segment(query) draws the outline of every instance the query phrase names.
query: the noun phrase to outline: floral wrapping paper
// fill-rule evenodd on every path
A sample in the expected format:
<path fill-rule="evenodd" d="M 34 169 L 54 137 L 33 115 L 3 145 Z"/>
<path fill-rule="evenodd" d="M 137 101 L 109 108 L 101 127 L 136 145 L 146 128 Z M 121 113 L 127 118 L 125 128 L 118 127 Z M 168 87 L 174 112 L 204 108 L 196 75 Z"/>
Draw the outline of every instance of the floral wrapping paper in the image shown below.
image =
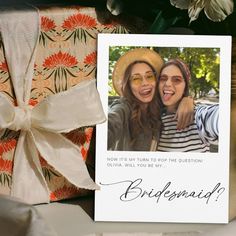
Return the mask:
<path fill-rule="evenodd" d="M 97 19 L 96 13 L 94 8 L 75 6 L 77 7 L 59 7 L 41 8 L 39 9 L 41 29 L 38 43 L 34 68 L 34 76 L 32 82 L 30 105 L 34 106 L 46 97 L 66 90 L 70 88 L 84 80 L 95 78 L 96 74 L 96 43 L 97 33 L 128 33 L 125 27 L 117 23 L 113 22 L 110 24 L 101 24 Z M 12 182 L 12 173 L 14 160 L 14 153 L 17 142 L 19 136 L 19 132 L 8 130 L 4 131 L 0 130 L 0 194 L 10 194 L 10 190 Z M 50 200 L 54 201 L 88 194 L 89 190 L 79 189 L 72 185 L 40 156 L 40 161 L 44 175 L 50 190 Z M 88 158 L 88 153 L 91 148 L 90 144 L 93 132 L 93 127 L 84 127 L 63 135 L 79 146 L 82 155 L 88 167 L 92 165 L 94 161 Z M 13 104 L 15 104 L 15 95 L 13 90 L 6 60 L 4 54 L 4 46 L 0 37 L 0 91 L 9 97 Z"/>

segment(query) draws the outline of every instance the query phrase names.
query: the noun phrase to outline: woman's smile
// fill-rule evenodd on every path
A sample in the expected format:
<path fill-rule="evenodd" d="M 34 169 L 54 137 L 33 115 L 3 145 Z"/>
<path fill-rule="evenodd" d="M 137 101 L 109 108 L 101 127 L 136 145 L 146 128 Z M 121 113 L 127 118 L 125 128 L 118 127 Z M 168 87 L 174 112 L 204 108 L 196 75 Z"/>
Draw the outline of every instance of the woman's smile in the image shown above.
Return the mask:
<path fill-rule="evenodd" d="M 151 87 L 149 88 L 141 88 L 141 90 L 139 92 L 140 96 L 147 97 L 147 96 L 151 96 L 152 94 L 153 88 Z"/>
<path fill-rule="evenodd" d="M 165 102 L 171 99 L 171 97 L 176 93 L 174 91 L 168 90 L 163 90 L 163 101 L 165 101 Z"/>

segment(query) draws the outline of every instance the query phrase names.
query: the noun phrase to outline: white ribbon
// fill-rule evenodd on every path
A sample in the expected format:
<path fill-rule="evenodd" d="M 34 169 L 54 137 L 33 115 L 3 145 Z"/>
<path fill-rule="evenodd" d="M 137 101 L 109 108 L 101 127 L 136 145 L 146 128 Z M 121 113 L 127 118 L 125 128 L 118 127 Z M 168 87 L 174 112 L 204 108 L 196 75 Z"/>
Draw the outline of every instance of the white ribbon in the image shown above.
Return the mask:
<path fill-rule="evenodd" d="M 47 97 L 33 108 L 28 105 L 33 75 L 33 69 L 36 47 L 39 35 L 39 15 L 37 11 L 33 9 L 18 10 L 6 11 L 2 11 L 0 15 L 0 28 L 3 40 L 5 50 L 5 54 L 17 101 L 18 106 L 14 107 L 8 99 L 4 95 L 0 93 L 0 130 L 8 128 L 16 131 L 21 130 L 19 139 L 16 147 L 14 159 L 14 165 L 12 179 L 11 195 L 22 199 L 26 202 L 33 204 L 46 202 L 50 202 L 49 195 L 49 190 L 43 174 L 39 159 L 39 152 L 44 159 L 70 182 L 79 188 L 94 189 L 99 188 L 90 177 L 85 164 L 82 158 L 79 148 L 59 133 L 68 132 L 79 127 L 97 124 L 105 121 L 105 116 L 101 104 L 99 95 L 96 89 L 95 80 L 85 81 L 66 91 Z"/>

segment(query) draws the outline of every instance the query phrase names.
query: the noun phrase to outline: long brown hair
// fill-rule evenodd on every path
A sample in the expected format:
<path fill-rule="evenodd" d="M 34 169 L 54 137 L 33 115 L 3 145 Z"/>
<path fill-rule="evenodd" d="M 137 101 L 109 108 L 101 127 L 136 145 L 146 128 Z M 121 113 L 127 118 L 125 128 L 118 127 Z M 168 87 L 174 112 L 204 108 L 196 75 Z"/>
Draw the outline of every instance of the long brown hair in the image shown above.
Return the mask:
<path fill-rule="evenodd" d="M 151 64 L 145 61 L 135 61 L 128 66 L 124 74 L 124 77 L 122 85 L 122 90 L 123 96 L 127 99 L 131 106 L 130 130 L 132 142 L 134 145 L 136 138 L 140 132 L 150 132 L 150 128 L 152 130 L 152 134 L 154 138 L 158 141 L 161 128 L 161 121 L 160 100 L 158 95 L 157 82 L 156 85 L 154 97 L 147 107 L 140 100 L 135 97 L 131 89 L 129 79 L 131 75 L 131 71 L 134 65 L 140 63 L 144 63 L 148 65 L 152 70 L 155 74 L 157 73 Z"/>

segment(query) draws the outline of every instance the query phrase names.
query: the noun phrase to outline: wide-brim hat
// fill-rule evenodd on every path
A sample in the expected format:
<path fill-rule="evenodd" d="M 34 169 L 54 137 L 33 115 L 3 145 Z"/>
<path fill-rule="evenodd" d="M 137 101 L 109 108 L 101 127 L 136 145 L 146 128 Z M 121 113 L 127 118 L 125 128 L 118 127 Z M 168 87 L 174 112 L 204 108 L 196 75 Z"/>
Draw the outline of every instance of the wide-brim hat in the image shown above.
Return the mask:
<path fill-rule="evenodd" d="M 131 50 L 127 52 L 118 59 L 115 65 L 112 76 L 113 86 L 116 91 L 119 95 L 122 95 L 122 80 L 123 82 L 125 72 L 128 66 L 132 63 L 136 61 L 143 61 L 149 63 L 155 70 L 158 76 L 160 72 L 161 68 L 163 64 L 163 60 L 159 54 L 153 50 L 146 48 L 137 48 Z"/>

